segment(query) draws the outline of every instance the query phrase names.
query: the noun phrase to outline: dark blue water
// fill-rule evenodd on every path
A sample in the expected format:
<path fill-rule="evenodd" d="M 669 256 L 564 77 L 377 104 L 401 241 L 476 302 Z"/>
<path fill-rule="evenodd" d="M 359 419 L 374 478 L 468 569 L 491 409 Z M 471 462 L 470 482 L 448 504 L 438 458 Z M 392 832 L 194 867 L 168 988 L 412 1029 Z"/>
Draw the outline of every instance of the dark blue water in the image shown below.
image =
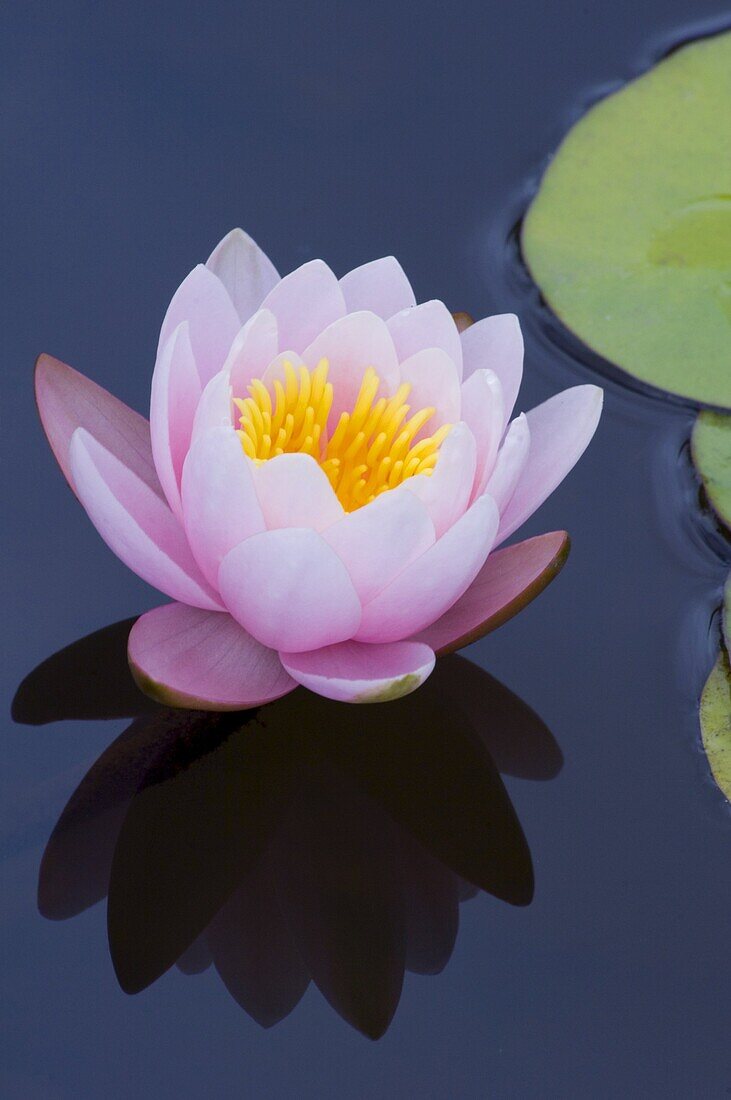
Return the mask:
<path fill-rule="evenodd" d="M 581 105 L 687 33 L 689 13 L 701 29 L 724 15 L 724 5 L 708 1 L 597 4 L 527 0 L 511 4 L 203 5 L 16 4 L 2 15 L 3 498 L 4 726 L 0 804 L 2 1007 L 0 1094 L 14 1098 L 129 1097 L 717 1097 L 731 1090 L 730 1009 L 731 817 L 700 752 L 696 702 L 717 643 L 715 612 L 730 558 L 728 545 L 703 513 L 684 452 L 693 412 L 608 385 L 605 417 L 586 458 L 523 532 L 569 528 L 574 546 L 565 572 L 533 606 L 466 654 L 511 691 L 458 662 L 444 668 L 424 701 L 396 703 L 386 722 L 295 701 L 239 730 L 149 713 L 123 734 L 139 705 L 120 664 L 118 630 L 52 664 L 26 687 L 16 714 L 34 726 L 10 721 L 15 688 L 35 666 L 74 640 L 156 604 L 158 597 L 109 554 L 60 478 L 34 413 L 30 371 L 39 351 L 55 354 L 144 410 L 160 321 L 172 290 L 230 226 L 243 224 L 284 269 L 322 255 L 338 273 L 384 252 L 399 255 L 421 299 L 437 297 L 476 316 L 515 308 L 527 329 L 526 408 L 589 373 L 554 344 L 508 239 L 536 173 Z M 76 799 L 45 854 L 38 910 L 39 866 L 50 835 L 73 792 Z"/>

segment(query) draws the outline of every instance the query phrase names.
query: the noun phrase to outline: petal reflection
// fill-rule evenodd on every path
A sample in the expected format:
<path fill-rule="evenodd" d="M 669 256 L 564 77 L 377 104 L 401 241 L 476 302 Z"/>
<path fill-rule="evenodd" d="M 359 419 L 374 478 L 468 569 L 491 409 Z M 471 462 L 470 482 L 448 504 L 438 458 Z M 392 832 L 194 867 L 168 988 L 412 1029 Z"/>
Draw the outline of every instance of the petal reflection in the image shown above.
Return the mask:
<path fill-rule="evenodd" d="M 295 1009 L 311 980 L 343 1019 L 372 1039 L 383 1035 L 396 1011 L 406 971 L 435 975 L 448 963 L 458 933 L 459 905 L 481 889 L 513 905 L 529 905 L 534 890 L 529 847 L 497 768 L 533 778 L 549 778 L 561 768 L 560 750 L 539 717 L 509 690 L 462 657 L 441 659 L 421 691 L 397 701 L 357 709 L 300 690 L 256 710 L 228 714 L 160 709 L 136 719 L 97 760 L 74 792 L 48 842 L 39 874 L 39 909 L 52 920 L 71 917 L 106 896 L 110 954 L 122 989 L 141 992 L 174 965 L 191 975 L 213 964 L 234 999 L 261 1026 L 273 1026 Z M 73 668 L 74 653 L 86 668 L 90 649 L 79 642 L 57 656 L 66 678 L 79 684 L 83 673 Z M 117 714 L 122 698 L 105 703 L 97 686 L 94 707 Z M 38 716 L 26 687 L 24 712 Z M 56 657 L 41 666 L 50 684 Z M 69 714 L 68 702 L 56 696 L 60 717 Z M 109 682 L 119 686 L 119 667 Z"/>

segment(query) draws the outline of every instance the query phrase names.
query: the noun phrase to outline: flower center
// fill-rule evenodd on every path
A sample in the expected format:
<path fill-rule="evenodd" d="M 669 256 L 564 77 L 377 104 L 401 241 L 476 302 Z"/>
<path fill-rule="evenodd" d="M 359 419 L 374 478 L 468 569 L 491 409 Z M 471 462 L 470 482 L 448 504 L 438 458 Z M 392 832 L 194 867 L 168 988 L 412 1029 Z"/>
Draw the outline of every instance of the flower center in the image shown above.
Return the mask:
<path fill-rule="evenodd" d="M 233 400 L 240 413 L 238 432 L 245 454 L 257 463 L 288 453 L 310 454 L 323 469 L 345 510 L 352 511 L 369 503 L 379 494 L 418 474 L 431 475 L 438 458 L 439 449 L 452 425 L 444 425 L 431 435 L 415 442 L 415 438 L 435 413 L 434 407 L 423 408 L 409 417 L 410 407 L 406 402 L 412 386 L 404 382 L 391 398 L 376 398 L 381 381 L 371 366 L 365 371 L 358 396 L 351 412 L 343 411 L 332 434 L 328 435 L 327 425 L 333 399 L 333 385 L 327 381 L 329 363 L 323 358 L 312 371 L 302 365 L 297 372 L 289 361 L 284 363 L 284 381 L 274 380 L 273 395 L 260 379 L 254 379 L 247 388 L 250 396 Z"/>

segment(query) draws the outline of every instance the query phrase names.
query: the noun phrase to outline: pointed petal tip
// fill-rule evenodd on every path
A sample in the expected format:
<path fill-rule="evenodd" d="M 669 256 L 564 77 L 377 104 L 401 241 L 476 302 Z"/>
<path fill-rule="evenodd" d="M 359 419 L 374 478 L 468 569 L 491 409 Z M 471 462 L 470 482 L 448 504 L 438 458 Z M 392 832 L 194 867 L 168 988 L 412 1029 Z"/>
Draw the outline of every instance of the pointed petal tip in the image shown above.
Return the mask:
<path fill-rule="evenodd" d="M 47 435 L 46 418 L 51 411 L 48 406 L 49 395 L 48 390 L 56 379 L 66 377 L 70 379 L 78 378 L 81 383 L 89 381 L 86 377 L 67 364 L 47 353 L 41 353 L 36 358 L 33 369 L 34 393 L 38 412 Z"/>
<path fill-rule="evenodd" d="M 364 309 L 370 310 L 385 320 L 404 308 L 413 307 L 416 303 L 414 292 L 402 267 L 396 257 L 389 255 L 366 263 L 350 271 L 341 278 L 340 283 L 349 312 Z"/>
<path fill-rule="evenodd" d="M 51 438 L 46 421 L 51 411 L 48 406 L 48 388 L 52 383 L 53 379 L 68 372 L 71 376 L 78 373 L 68 365 L 46 353 L 42 353 L 37 356 L 34 364 L 33 373 L 35 402 L 42 425 L 47 436 Z"/>
<path fill-rule="evenodd" d="M 557 398 L 563 395 L 572 395 L 573 397 L 582 401 L 586 410 L 596 412 L 597 416 L 602 411 L 605 391 L 601 386 L 591 383 L 583 383 L 575 386 L 569 387 L 555 395 Z"/>
<path fill-rule="evenodd" d="M 53 369 L 54 365 L 64 367 L 63 363 L 47 353 L 41 353 L 35 358 L 34 369 L 34 377 L 37 384 L 39 377 L 48 370 Z"/>
<path fill-rule="evenodd" d="M 71 437 L 78 426 L 87 427 L 112 453 L 158 494 L 163 495 L 151 455 L 149 422 L 98 384 L 65 363 L 47 354 L 42 354 L 37 359 L 34 372 L 34 390 L 40 420 L 52 451 L 72 489 L 76 492 L 69 459 Z"/>
<path fill-rule="evenodd" d="M 591 383 L 583 383 L 567 389 L 556 395 L 556 399 L 566 395 L 566 400 L 573 400 L 577 406 L 575 410 L 577 418 L 583 419 L 585 426 L 585 448 L 591 440 L 597 428 L 603 409 L 605 391 L 602 387 Z"/>
<path fill-rule="evenodd" d="M 212 271 L 225 282 L 227 276 L 233 274 L 230 267 L 230 260 L 234 255 L 244 262 L 254 262 L 261 268 L 265 268 L 267 272 L 274 280 L 278 280 L 278 273 L 269 259 L 252 236 L 242 228 L 237 226 L 228 231 L 220 240 L 211 252 L 205 264 Z"/>
<path fill-rule="evenodd" d="M 497 545 L 512 535 L 539 508 L 570 472 L 579 460 L 593 438 L 600 420 L 604 396 L 602 388 L 592 384 L 581 384 L 558 392 L 526 413 L 530 434 L 530 450 L 518 484 L 503 512 Z"/>
<path fill-rule="evenodd" d="M 239 226 L 235 226 L 225 233 L 211 252 L 210 256 L 206 262 L 208 264 L 218 251 L 219 253 L 227 244 L 238 241 L 245 243 L 251 239 L 247 233 Z"/>

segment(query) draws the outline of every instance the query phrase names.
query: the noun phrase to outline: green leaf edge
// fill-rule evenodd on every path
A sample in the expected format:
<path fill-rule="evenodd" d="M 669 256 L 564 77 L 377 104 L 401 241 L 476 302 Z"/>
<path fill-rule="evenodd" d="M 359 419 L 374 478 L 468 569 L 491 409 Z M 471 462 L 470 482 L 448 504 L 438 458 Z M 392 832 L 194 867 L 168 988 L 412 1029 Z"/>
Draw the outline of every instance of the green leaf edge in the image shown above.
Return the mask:
<path fill-rule="evenodd" d="M 616 375 L 620 384 L 640 387 L 641 391 L 660 397 L 670 398 L 713 413 L 731 415 L 731 406 L 695 396 L 680 389 L 669 389 L 637 375 L 629 368 L 610 358 L 588 338 L 578 332 L 551 299 L 552 295 L 534 271 L 529 255 L 532 245 L 529 224 L 538 199 L 542 198 L 545 178 L 569 137 L 605 100 L 621 94 L 632 85 L 650 75 L 677 51 L 672 51 L 656 60 L 641 72 L 627 79 L 618 87 L 588 106 L 568 128 L 552 153 L 548 164 L 542 170 L 538 185 L 524 213 L 520 227 L 520 248 L 523 261 L 529 275 L 551 313 L 570 335 L 594 355 L 599 356 Z M 681 49 L 691 48 L 708 40 L 731 35 L 731 28 L 722 27 L 710 34 L 702 34 L 682 44 Z M 731 527 L 731 516 L 723 522 Z"/>
<path fill-rule="evenodd" d="M 696 418 L 691 435 L 691 455 L 694 467 L 701 480 L 709 503 L 714 513 L 727 530 L 731 531 L 731 416 L 705 409 Z M 728 434 L 728 474 L 716 472 L 714 460 L 708 458 L 707 451 L 713 444 L 713 436 L 717 430 L 722 436 Z M 728 476 L 728 481 L 724 482 L 724 476 Z M 711 440 L 707 438 L 710 432 Z"/>
<path fill-rule="evenodd" d="M 726 648 L 722 645 L 718 657 L 702 691 L 700 703 L 700 723 L 703 746 L 714 780 L 726 798 L 731 802 L 731 668 Z"/>

